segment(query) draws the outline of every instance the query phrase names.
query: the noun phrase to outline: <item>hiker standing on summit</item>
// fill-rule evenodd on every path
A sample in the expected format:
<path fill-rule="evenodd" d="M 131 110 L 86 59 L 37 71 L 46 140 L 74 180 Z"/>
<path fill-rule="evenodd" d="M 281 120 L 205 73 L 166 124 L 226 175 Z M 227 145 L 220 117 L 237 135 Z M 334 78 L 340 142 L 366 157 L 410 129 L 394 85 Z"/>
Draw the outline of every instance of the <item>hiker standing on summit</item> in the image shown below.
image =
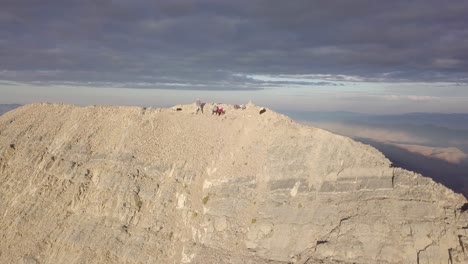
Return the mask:
<path fill-rule="evenodd" d="M 197 115 L 200 110 L 201 110 L 201 113 L 203 113 L 203 108 L 205 104 L 206 103 L 202 103 L 199 98 L 196 100 L 197 111 L 196 109 L 196 113 Z"/>

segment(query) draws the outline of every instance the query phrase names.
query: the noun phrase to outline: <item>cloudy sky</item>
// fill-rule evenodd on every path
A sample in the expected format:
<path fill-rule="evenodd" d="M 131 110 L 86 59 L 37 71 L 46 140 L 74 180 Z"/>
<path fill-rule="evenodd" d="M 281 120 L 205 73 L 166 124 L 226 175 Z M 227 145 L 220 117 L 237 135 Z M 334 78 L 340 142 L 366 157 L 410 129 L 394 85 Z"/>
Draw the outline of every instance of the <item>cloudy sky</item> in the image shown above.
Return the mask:
<path fill-rule="evenodd" d="M 416 112 L 468 112 L 468 0 L 439 1 L 425 0 L 404 1 L 370 0 L 336 1 L 326 0 L 234 0 L 115 0 L 111 1 L 65 0 L 1 0 L 0 21 L 0 103 L 26 103 L 38 101 L 61 102 L 80 104 L 108 104 L 164 106 L 180 103 L 191 103 L 197 96 L 209 101 L 243 103 L 249 100 L 277 109 L 288 110 L 336 111 L 340 110 L 379 113 Z"/>

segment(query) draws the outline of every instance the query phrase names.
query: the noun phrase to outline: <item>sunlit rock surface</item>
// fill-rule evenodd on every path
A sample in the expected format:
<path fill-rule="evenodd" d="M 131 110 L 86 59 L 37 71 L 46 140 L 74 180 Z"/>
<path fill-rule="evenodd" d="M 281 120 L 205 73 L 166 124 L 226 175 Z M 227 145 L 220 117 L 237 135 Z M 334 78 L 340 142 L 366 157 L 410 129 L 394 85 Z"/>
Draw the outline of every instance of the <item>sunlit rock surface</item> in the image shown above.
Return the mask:
<path fill-rule="evenodd" d="M 68 105 L 34 104 L 21 107 L 0 117 L 0 263 L 421 263 L 468 263 L 468 206 L 465 198 L 425 177 L 391 166 L 390 162 L 374 148 L 322 130 L 294 123 L 289 118 L 268 110 L 259 115 L 261 108 L 250 104 L 244 110 L 225 105 L 226 115 L 211 115 L 212 104 L 206 104 L 204 113 L 195 114 L 196 105 L 182 105 L 169 109 L 100 106 L 80 107 Z"/>

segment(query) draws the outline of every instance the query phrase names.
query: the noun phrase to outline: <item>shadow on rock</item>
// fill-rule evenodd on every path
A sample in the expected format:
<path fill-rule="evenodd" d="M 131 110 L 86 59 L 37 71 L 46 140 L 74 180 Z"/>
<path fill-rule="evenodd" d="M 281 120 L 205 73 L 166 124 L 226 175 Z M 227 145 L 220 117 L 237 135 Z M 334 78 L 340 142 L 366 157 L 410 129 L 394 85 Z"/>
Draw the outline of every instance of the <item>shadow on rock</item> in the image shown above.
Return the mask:
<path fill-rule="evenodd" d="M 428 157 L 415 153 L 414 153 L 393 145 L 372 140 L 364 138 L 355 138 L 356 140 L 366 144 L 368 144 L 376 148 L 384 154 L 387 158 L 391 160 L 394 166 L 399 167 L 419 173 L 434 180 L 436 182 L 442 184 L 455 192 L 463 194 L 466 197 L 468 197 L 468 164 L 466 161 L 459 164 L 452 164 L 445 161 Z"/>

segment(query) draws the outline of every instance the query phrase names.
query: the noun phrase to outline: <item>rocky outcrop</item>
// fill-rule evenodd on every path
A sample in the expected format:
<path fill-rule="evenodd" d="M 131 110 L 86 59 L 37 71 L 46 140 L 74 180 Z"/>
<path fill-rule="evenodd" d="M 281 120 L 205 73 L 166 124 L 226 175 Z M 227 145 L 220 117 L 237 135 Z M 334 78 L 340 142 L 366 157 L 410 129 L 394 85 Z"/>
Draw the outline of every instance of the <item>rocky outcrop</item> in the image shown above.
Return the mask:
<path fill-rule="evenodd" d="M 286 117 L 267 109 L 260 115 L 260 108 L 250 104 L 243 110 L 224 106 L 226 114 L 219 116 L 211 114 L 206 104 L 204 114 L 196 113 L 196 105 L 184 105 L 169 109 L 94 106 L 79 107 L 68 105 L 32 104 L 0 116 L 0 263 L 420 263 L 468 263 L 468 205 L 465 198 L 423 176 L 391 166 L 390 162 L 374 148 L 322 130 L 297 124 Z"/>

